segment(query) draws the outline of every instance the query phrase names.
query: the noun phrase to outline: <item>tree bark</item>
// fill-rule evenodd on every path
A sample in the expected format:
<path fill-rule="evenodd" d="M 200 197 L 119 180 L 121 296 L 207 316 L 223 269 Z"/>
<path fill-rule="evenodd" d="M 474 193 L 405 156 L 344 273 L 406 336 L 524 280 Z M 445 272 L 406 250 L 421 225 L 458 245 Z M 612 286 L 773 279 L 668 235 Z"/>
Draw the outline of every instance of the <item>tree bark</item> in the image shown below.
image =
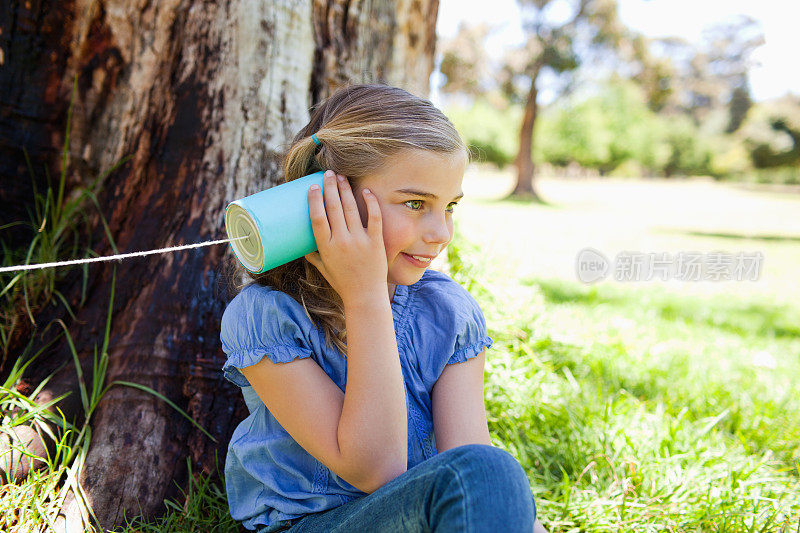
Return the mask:
<path fill-rule="evenodd" d="M 107 178 L 98 200 L 119 251 L 126 252 L 224 238 L 223 215 L 227 203 L 278 183 L 280 157 L 296 131 L 307 122 L 309 107 L 346 82 L 386 82 L 427 98 L 433 59 L 438 0 L 300 0 L 203 2 L 174 0 L 144 2 L 76 0 L 72 3 L 12 3 L 8 11 L 13 22 L 48 19 L 56 11 L 60 39 L 44 39 L 48 30 L 34 24 L 5 38 L 36 40 L 36 46 L 10 48 L 33 55 L 9 63 L 3 68 L 30 69 L 31 95 L 49 95 L 53 103 L 36 125 L 36 139 L 50 138 L 48 163 L 52 168 L 61 138 L 46 132 L 65 130 L 64 115 L 75 74 L 79 78 L 70 143 L 70 187 L 93 178 L 129 154 L 132 159 Z M 92 443 L 80 480 L 104 529 L 112 529 L 138 514 L 149 518 L 165 512 L 164 498 L 178 498 L 188 487 L 187 455 L 195 471 L 218 476 L 224 461 L 230 434 L 248 412 L 237 388 L 223 379 L 218 325 L 228 298 L 220 265 L 230 251 L 227 244 L 109 263 L 90 263 L 86 302 L 72 321 L 61 307 L 48 306 L 37 314 L 37 345 L 54 338 L 57 328 L 43 328 L 59 317 L 67 323 L 89 385 L 94 345 L 102 346 L 113 268 L 117 268 L 106 384 L 121 379 L 149 386 L 173 401 L 219 440 L 216 444 L 162 401 L 140 390 L 119 386 L 109 389 L 92 417 Z M 20 388 L 26 394 L 51 373 L 56 373 L 37 399 L 40 403 L 70 390 L 72 396 L 59 404 L 69 420 L 82 418 L 75 370 L 67 343 L 62 339 L 41 355 Z M 59 531 L 83 531 L 75 499 L 68 498 L 57 523 Z M 70 275 L 61 290 L 76 309 L 81 294 L 80 275 Z M 94 249 L 100 256 L 114 253 L 95 215 Z M 0 110 L 13 106 L 18 93 L 6 82 L 0 88 Z M 21 150 L 26 144 L 4 131 L 0 148 Z M 23 179 L 19 165 L 8 171 L 15 180 Z M 16 339 L 15 354 L 28 339 Z M 38 58 L 56 57 L 51 64 Z"/>
<path fill-rule="evenodd" d="M 42 162 L 56 162 L 64 133 L 58 128 L 65 123 L 68 99 L 59 93 L 66 66 L 69 35 L 66 29 L 71 25 L 66 15 L 70 8 L 68 2 L 60 2 L 43 0 L 35 12 L 24 8 L 19 2 L 3 2 L 0 9 L 0 128 L 0 226 L 17 221 L 29 222 L 26 207 L 32 203 L 34 186 L 41 192 L 48 184 Z M 27 245 L 34 236 L 29 227 L 18 225 L 3 231 L 0 235 L 9 248 Z M 29 171 L 23 146 L 33 166 L 33 176 Z M 52 177 L 58 175 L 54 165 L 49 170 Z"/>
<path fill-rule="evenodd" d="M 509 197 L 513 197 L 540 201 L 540 198 L 534 187 L 534 165 L 532 155 L 535 131 L 534 129 L 538 111 L 537 98 L 538 97 L 536 83 L 539 72 L 537 68 L 531 76 L 531 82 L 519 135 L 519 150 L 515 162 L 517 170 L 517 182 Z"/>

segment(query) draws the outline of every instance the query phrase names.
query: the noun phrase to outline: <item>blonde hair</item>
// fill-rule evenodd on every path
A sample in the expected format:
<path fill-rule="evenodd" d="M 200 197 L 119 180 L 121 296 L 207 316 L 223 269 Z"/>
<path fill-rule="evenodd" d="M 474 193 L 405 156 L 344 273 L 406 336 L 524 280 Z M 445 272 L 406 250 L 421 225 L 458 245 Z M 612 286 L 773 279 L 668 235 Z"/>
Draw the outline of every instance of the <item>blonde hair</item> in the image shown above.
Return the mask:
<path fill-rule="evenodd" d="M 380 84 L 360 84 L 343 87 L 312 108 L 309 123 L 298 132 L 283 156 L 283 182 L 288 182 L 318 171 L 330 169 L 347 177 L 354 189 L 365 176 L 379 170 L 388 158 L 405 149 L 420 149 L 446 154 L 464 153 L 471 161 L 471 152 L 450 120 L 430 102 L 399 88 Z M 303 306 L 312 322 L 323 330 L 326 344 L 334 346 L 346 357 L 346 334 L 344 308 L 341 298 L 317 269 L 303 257 L 260 274 L 246 273 L 253 281 L 237 287 L 239 290 L 254 283 L 270 287 L 288 294 Z M 321 143 L 318 147 L 311 137 L 314 132 Z"/>

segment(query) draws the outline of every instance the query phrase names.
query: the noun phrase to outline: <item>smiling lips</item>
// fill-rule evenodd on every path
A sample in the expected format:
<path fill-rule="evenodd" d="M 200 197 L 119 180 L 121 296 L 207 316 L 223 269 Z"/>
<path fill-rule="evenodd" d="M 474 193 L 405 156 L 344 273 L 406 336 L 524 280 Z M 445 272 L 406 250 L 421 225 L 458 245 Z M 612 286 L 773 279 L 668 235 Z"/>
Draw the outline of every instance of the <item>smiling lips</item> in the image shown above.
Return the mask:
<path fill-rule="evenodd" d="M 404 257 L 410 262 L 416 266 L 420 267 L 424 267 L 430 264 L 433 258 L 425 256 L 410 255 L 403 252 L 401 252 Z"/>

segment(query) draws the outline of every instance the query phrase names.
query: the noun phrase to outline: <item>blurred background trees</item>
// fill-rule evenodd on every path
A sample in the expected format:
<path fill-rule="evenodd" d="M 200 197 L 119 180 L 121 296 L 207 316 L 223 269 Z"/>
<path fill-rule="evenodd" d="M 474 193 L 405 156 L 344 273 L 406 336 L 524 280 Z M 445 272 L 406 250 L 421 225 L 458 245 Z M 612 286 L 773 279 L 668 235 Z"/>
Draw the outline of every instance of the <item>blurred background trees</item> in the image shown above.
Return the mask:
<path fill-rule="evenodd" d="M 514 163 L 518 179 L 513 195 L 536 198 L 534 175 L 545 173 L 568 173 L 567 168 L 604 176 L 644 177 L 710 176 L 715 179 L 800 184 L 800 98 L 789 95 L 773 101 L 753 102 L 748 73 L 754 65 L 753 54 L 765 41 L 759 23 L 745 15 L 727 19 L 705 30 L 701 41 L 696 45 L 677 38 L 652 39 L 624 27 L 619 20 L 616 0 L 518 0 L 526 42 L 506 54 L 502 61 L 492 63 L 484 51 L 484 39 L 494 30 L 488 26 L 460 26 L 457 36 L 440 43 L 443 107 L 477 153 L 477 159 L 502 167 Z M 546 105 L 539 102 L 544 77 L 548 89 L 556 94 Z"/>

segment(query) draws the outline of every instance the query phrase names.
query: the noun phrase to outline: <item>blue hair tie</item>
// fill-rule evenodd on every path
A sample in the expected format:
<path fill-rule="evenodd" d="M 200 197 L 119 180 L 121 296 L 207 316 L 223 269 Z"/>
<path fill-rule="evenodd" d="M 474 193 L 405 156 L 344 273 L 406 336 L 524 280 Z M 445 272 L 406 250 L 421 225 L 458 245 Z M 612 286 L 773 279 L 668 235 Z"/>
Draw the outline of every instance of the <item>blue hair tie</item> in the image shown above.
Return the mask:
<path fill-rule="evenodd" d="M 317 146 L 320 146 L 321 144 L 321 142 L 317 139 L 316 134 L 317 133 L 315 133 L 311 135 L 312 139 Z"/>

